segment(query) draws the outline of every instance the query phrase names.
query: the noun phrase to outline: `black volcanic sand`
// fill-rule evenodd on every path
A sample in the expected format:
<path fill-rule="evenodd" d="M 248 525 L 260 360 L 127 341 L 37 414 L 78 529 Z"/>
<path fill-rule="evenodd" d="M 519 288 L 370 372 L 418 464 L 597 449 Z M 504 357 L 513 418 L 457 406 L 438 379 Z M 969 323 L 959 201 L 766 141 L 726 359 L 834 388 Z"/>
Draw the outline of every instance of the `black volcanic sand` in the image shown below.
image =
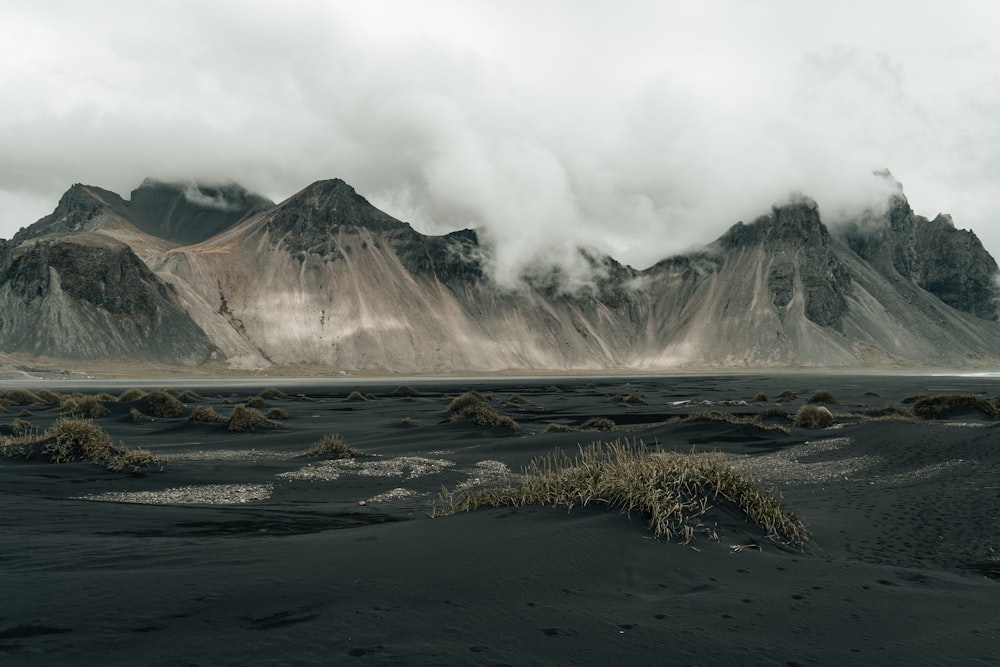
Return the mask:
<path fill-rule="evenodd" d="M 234 404 L 272 385 L 290 397 L 266 402 L 289 413 L 280 430 L 242 434 L 180 418 L 132 422 L 128 405 L 109 405 L 110 413 L 95 421 L 116 439 L 172 458 L 164 470 L 137 476 L 113 474 L 94 464 L 0 460 L 0 665 L 284 664 L 742 664 L 746 665 L 997 664 L 1000 640 L 1000 433 L 983 415 L 960 411 L 941 421 L 910 423 L 839 417 L 834 428 L 814 431 L 791 427 L 788 434 L 723 423 L 662 424 L 668 418 L 711 408 L 750 416 L 776 404 L 773 397 L 788 389 L 799 396 L 781 406 L 793 413 L 815 389 L 828 389 L 839 399 L 835 414 L 898 404 L 915 394 L 971 393 L 992 399 L 1000 390 L 996 378 L 763 375 L 705 377 L 412 380 L 417 397 L 396 395 L 394 380 L 276 381 L 179 384 L 205 397 L 186 406 L 210 405 L 226 416 Z M 776 487 L 809 524 L 814 538 L 803 550 L 775 544 L 731 512 L 715 511 L 711 520 L 720 540 L 699 537 L 687 545 L 652 539 L 642 518 L 595 506 L 583 509 L 505 508 L 431 519 L 429 513 L 437 491 L 510 467 L 515 472 L 536 455 L 622 435 L 673 450 L 719 450 L 740 456 L 755 475 Z M 523 426 L 518 433 L 449 420 L 447 402 L 466 388 L 478 389 Z M 352 446 L 375 455 L 349 464 L 302 458 L 301 454 L 326 433 L 340 433 Z M 611 418 L 621 426 L 610 433 L 541 432 L 550 421 L 577 426 L 592 415 Z M 13 385 L 117 394 L 131 384 Z M 27 420 L 42 430 L 57 418 L 50 406 L 32 406 Z M 22 408 L 9 405 L 0 420 L 7 427 Z M 636 393 L 646 401 L 632 405 L 610 397 Z M 376 397 L 367 401 L 344 400 L 353 389 Z M 212 497 L 243 504 L 183 504 Z M 163 497 L 174 504 L 111 502 Z M 750 400 L 760 391 L 772 398 L 767 404 Z M 504 404 L 515 392 L 526 403 Z"/>

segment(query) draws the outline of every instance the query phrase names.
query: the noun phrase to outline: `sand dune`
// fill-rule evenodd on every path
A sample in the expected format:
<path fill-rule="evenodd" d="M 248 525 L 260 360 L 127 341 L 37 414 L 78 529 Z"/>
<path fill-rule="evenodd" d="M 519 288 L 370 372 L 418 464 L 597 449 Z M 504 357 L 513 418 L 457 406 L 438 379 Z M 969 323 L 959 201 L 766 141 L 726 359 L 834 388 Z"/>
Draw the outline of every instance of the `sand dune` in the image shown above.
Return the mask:
<path fill-rule="evenodd" d="M 724 376 L 428 380 L 411 381 L 412 397 L 388 380 L 280 381 L 285 398 L 265 398 L 267 406 L 287 412 L 280 429 L 242 433 L 186 419 L 197 404 L 223 413 L 276 382 L 187 385 L 201 394 L 179 418 L 131 420 L 131 404 L 109 403 L 95 422 L 116 439 L 172 460 L 139 476 L 112 474 L 96 464 L 0 459 L 0 566 L 4 603 L 0 608 L 0 662 L 6 665 L 101 664 L 610 664 L 994 664 L 1000 643 L 1000 502 L 995 471 L 1000 461 L 1000 435 L 989 417 L 962 409 L 930 422 L 874 420 L 861 413 L 890 405 L 906 410 L 920 394 L 997 395 L 996 378 L 763 375 Z M 688 544 L 653 539 L 642 518 L 593 504 L 568 511 L 546 507 L 497 508 L 431 519 L 439 489 L 490 483 L 551 450 L 624 437 L 669 450 L 726 452 L 737 467 L 775 489 L 808 523 L 812 538 L 803 546 L 776 543 L 721 502 L 705 518 L 705 530 Z M 709 409 L 748 419 L 772 407 L 792 413 L 820 387 L 836 395 L 834 427 L 818 430 L 800 429 L 778 415 L 767 418 L 768 430 L 747 422 L 676 420 Z M 448 402 L 466 389 L 476 389 L 521 426 L 515 431 L 450 420 Z M 9 406 L 0 415 L 0 434 L 20 417 L 42 431 L 59 417 L 49 405 Z M 348 460 L 303 456 L 321 436 L 333 432 L 366 455 Z M 50 380 L 30 387 L 118 394 L 127 387 L 113 380 L 60 386 Z M 595 415 L 615 421 L 612 431 L 544 430 L 551 422 L 575 429 Z M 797 396 L 780 404 L 774 399 L 785 390 Z M 345 401 L 354 389 L 372 399 Z"/>

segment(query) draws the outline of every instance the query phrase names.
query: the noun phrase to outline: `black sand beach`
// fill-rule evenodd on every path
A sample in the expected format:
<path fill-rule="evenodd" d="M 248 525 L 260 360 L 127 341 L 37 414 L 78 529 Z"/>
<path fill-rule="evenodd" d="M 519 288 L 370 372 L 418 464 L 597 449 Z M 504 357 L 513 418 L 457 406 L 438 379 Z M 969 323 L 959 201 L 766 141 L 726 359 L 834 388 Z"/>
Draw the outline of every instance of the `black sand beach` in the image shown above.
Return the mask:
<path fill-rule="evenodd" d="M 659 664 L 825 665 L 829 664 L 994 665 L 1000 652 L 1000 435 L 992 417 L 963 408 L 933 420 L 874 420 L 876 408 L 908 409 L 916 395 L 969 394 L 992 400 L 1000 391 L 997 378 L 857 375 L 742 374 L 713 376 L 493 379 L 171 380 L 172 387 L 198 392 L 181 417 L 133 420 L 131 403 L 105 403 L 108 413 L 93 420 L 117 441 L 170 458 L 169 464 L 137 475 L 115 474 L 94 463 L 0 459 L 0 665 L 219 665 L 399 664 L 404 665 Z M 654 539 L 642 517 L 595 504 L 569 511 L 547 507 L 502 508 L 431 518 L 439 490 L 488 481 L 553 450 L 618 437 L 674 451 L 722 451 L 765 486 L 773 485 L 810 526 L 811 538 L 803 547 L 776 543 L 732 511 L 720 508 L 706 517 L 717 541 L 701 533 L 688 544 Z M 778 415 L 765 421 L 788 432 L 723 421 L 669 421 L 711 409 L 749 418 L 775 407 L 793 414 L 817 388 L 833 392 L 834 427 L 816 430 L 797 427 Z M 281 428 L 245 433 L 187 419 L 196 406 L 211 406 L 222 415 L 271 386 L 288 396 L 265 399 L 264 411 L 284 409 Z M 446 406 L 466 389 L 475 389 L 521 426 L 515 431 L 452 420 Z M 36 382 L 7 380 L 0 387 L 88 393 L 163 386 L 163 381 Z M 0 434 L 20 417 L 42 432 L 60 417 L 54 405 L 8 406 L 0 416 Z M 332 460 L 301 456 L 324 435 L 337 433 L 368 457 Z M 550 422 L 576 428 L 595 415 L 612 419 L 616 428 L 605 432 L 544 430 Z M 369 400 L 346 400 L 356 390 Z M 786 390 L 797 398 L 777 401 Z"/>

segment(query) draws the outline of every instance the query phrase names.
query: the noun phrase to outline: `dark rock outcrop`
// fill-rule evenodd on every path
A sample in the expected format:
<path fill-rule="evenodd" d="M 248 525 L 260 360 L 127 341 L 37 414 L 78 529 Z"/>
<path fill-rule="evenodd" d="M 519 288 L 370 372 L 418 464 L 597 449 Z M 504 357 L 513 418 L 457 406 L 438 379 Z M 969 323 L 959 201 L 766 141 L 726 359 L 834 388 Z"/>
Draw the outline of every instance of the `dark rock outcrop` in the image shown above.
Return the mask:
<path fill-rule="evenodd" d="M 869 215 L 861 220 L 845 225 L 842 233 L 845 241 L 851 249 L 892 280 L 899 277 L 909 280 L 954 308 L 981 318 L 996 321 L 998 317 L 998 301 L 1000 293 L 995 282 L 1000 268 L 973 232 L 956 229 L 950 216 L 940 214 L 932 220 L 914 214 L 906 198 L 899 193 L 891 199 L 887 212 L 882 216 Z"/>
<path fill-rule="evenodd" d="M 0 333 L 4 351 L 73 359 L 117 359 L 187 365 L 204 362 L 215 349 L 204 333 L 178 305 L 174 291 L 160 280 L 125 244 L 92 234 L 76 234 L 63 239 L 49 239 L 25 244 L 10 255 L 0 275 L 0 301 L 3 305 Z"/>
<path fill-rule="evenodd" d="M 814 323 L 839 329 L 848 306 L 847 297 L 851 288 L 850 272 L 837 257 L 831 246 L 831 236 L 826 226 L 821 222 L 817 205 L 813 200 L 801 200 L 788 205 L 773 208 L 770 215 L 760 217 L 749 225 L 739 223 L 726 232 L 717 242 L 718 247 L 729 252 L 753 246 L 761 246 L 771 253 L 781 250 L 789 251 L 797 257 L 797 261 L 777 264 L 771 268 L 768 283 L 774 305 L 780 308 L 787 306 L 790 301 L 796 275 L 801 282 L 805 292 L 805 316 Z"/>
<path fill-rule="evenodd" d="M 146 179 L 138 189 L 132 191 L 126 217 L 140 229 L 151 235 L 182 245 L 189 245 L 204 241 L 231 227 L 252 214 L 270 209 L 274 203 L 235 184 L 168 183 Z"/>

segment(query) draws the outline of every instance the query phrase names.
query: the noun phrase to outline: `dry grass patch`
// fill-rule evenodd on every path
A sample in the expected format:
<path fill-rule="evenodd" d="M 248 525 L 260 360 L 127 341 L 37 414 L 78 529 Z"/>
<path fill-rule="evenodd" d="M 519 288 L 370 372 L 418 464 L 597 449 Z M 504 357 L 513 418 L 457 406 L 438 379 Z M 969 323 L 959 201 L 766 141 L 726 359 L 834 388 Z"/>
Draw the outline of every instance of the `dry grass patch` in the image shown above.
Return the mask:
<path fill-rule="evenodd" d="M 268 411 L 267 416 L 268 419 L 276 420 L 281 419 L 281 420 L 288 419 L 289 415 L 285 409 L 278 407 L 273 407 Z"/>
<path fill-rule="evenodd" d="M 464 418 L 479 426 L 486 427 L 501 427 L 516 431 L 520 426 L 511 418 L 502 414 L 488 404 L 487 399 L 477 392 L 469 391 L 452 400 L 448 407 L 448 411 L 452 413 L 454 419 Z"/>
<path fill-rule="evenodd" d="M 145 407 L 145 412 L 153 417 L 160 418 L 174 418 L 179 417 L 183 414 L 184 408 L 183 404 L 170 390 L 158 390 L 148 394 L 142 399 Z"/>
<path fill-rule="evenodd" d="M 137 388 L 131 388 L 123 391 L 117 398 L 117 402 L 132 402 L 141 400 L 147 396 L 147 392 Z"/>
<path fill-rule="evenodd" d="M 807 399 L 807 403 L 822 403 L 830 405 L 834 405 L 837 404 L 837 400 L 831 392 L 827 390 L 817 390 Z"/>
<path fill-rule="evenodd" d="M 247 398 L 245 402 L 244 402 L 246 406 L 256 409 L 262 409 L 267 407 L 266 401 L 260 396 L 252 396 Z"/>
<path fill-rule="evenodd" d="M 401 425 L 409 427 L 415 427 L 420 425 L 420 422 L 412 417 L 406 416 L 401 421 Z"/>
<path fill-rule="evenodd" d="M 795 426 L 802 428 L 813 429 L 818 429 L 827 428 L 833 425 L 834 419 L 830 410 L 822 406 L 807 404 L 801 407 L 796 414 L 793 422 Z"/>
<path fill-rule="evenodd" d="M 785 390 L 776 397 L 777 402 L 787 402 L 795 400 L 798 397 L 795 393 L 788 390 Z"/>
<path fill-rule="evenodd" d="M 548 424 L 543 430 L 543 432 L 575 432 L 579 430 L 569 425 L 553 422 Z"/>
<path fill-rule="evenodd" d="M 752 402 L 768 402 L 768 397 L 765 393 L 761 392 L 762 393 L 758 393 L 753 397 Z"/>
<path fill-rule="evenodd" d="M 28 390 L 20 388 L 12 388 L 3 392 L 0 396 L 4 403 L 17 406 L 42 404 L 44 401 L 36 394 Z"/>
<path fill-rule="evenodd" d="M 353 458 L 367 455 L 363 452 L 350 447 L 340 434 L 326 434 L 306 452 L 304 456 L 331 458 Z"/>
<path fill-rule="evenodd" d="M 42 403 L 51 404 L 60 402 L 61 398 L 61 395 L 47 389 L 43 389 L 36 392 L 35 393 Z"/>
<path fill-rule="evenodd" d="M 359 402 L 366 401 L 370 400 L 369 397 L 359 391 L 354 390 L 344 399 L 347 401 L 354 401 Z"/>
<path fill-rule="evenodd" d="M 271 387 L 264 390 L 259 394 L 262 398 L 272 400 L 282 400 L 288 398 L 288 395 L 284 392 L 276 388 Z"/>
<path fill-rule="evenodd" d="M 558 450 L 531 462 L 518 479 L 508 476 L 493 484 L 460 488 L 454 492 L 443 490 L 435 509 L 435 515 L 446 515 L 488 507 L 539 505 L 572 508 L 598 502 L 627 513 L 637 512 L 645 516 L 655 537 L 689 542 L 700 532 L 711 533 L 701 522 L 714 504 L 728 504 L 739 510 L 746 519 L 760 527 L 768 539 L 801 545 L 808 537 L 807 528 L 797 514 L 783 507 L 775 490 L 764 489 L 749 477 L 739 473 L 722 454 L 685 454 L 649 450 L 642 444 L 619 440 L 611 443 L 596 442 L 579 450 L 579 454 L 573 458 Z"/>
<path fill-rule="evenodd" d="M 942 419 L 957 411 L 972 410 L 978 411 L 986 417 L 992 419 L 1000 419 L 1000 411 L 993 402 L 974 395 L 936 395 L 923 397 L 914 402 L 912 410 L 914 415 L 926 419 Z"/>
<path fill-rule="evenodd" d="M 138 475 L 146 468 L 157 467 L 161 470 L 168 460 L 141 449 L 131 449 L 120 443 L 115 444 L 108 434 L 90 420 L 71 418 L 60 418 L 51 428 L 41 434 L 33 433 L 31 429 L 13 438 L 0 438 L 0 458 L 30 458 L 36 454 L 52 463 L 67 463 L 81 461 L 103 464 L 109 471 L 118 473 L 125 472 Z"/>
<path fill-rule="evenodd" d="M 220 414 L 212 406 L 199 405 L 194 408 L 189 418 L 189 422 L 202 423 L 223 423 L 228 419 Z"/>
<path fill-rule="evenodd" d="M 95 418 L 103 415 L 106 411 L 102 400 L 103 396 L 93 395 L 72 394 L 68 396 L 63 397 L 59 404 L 59 412 L 66 415 L 77 417 Z M 114 401 L 114 397 L 109 398 Z"/>
<path fill-rule="evenodd" d="M 259 411 L 242 404 L 237 404 L 228 419 L 228 430 L 235 432 L 247 432 L 255 430 L 267 430 L 281 428 L 279 423 L 268 419 Z"/>
<path fill-rule="evenodd" d="M 609 431 L 616 428 L 616 424 L 612 419 L 604 417 L 593 417 L 588 419 L 581 424 L 581 430 L 602 431 Z"/>
<path fill-rule="evenodd" d="M 394 395 L 410 397 L 418 396 L 417 390 L 410 386 L 406 385 L 402 385 L 398 387 L 393 391 Z"/>
<path fill-rule="evenodd" d="M 692 423 L 696 422 L 709 423 L 721 423 L 748 426 L 761 431 L 789 433 L 786 427 L 776 424 L 766 424 L 761 421 L 762 417 L 758 415 L 751 417 L 740 416 L 718 410 L 711 410 L 691 414 L 684 417 L 677 417 L 667 420 L 666 424 Z"/>

